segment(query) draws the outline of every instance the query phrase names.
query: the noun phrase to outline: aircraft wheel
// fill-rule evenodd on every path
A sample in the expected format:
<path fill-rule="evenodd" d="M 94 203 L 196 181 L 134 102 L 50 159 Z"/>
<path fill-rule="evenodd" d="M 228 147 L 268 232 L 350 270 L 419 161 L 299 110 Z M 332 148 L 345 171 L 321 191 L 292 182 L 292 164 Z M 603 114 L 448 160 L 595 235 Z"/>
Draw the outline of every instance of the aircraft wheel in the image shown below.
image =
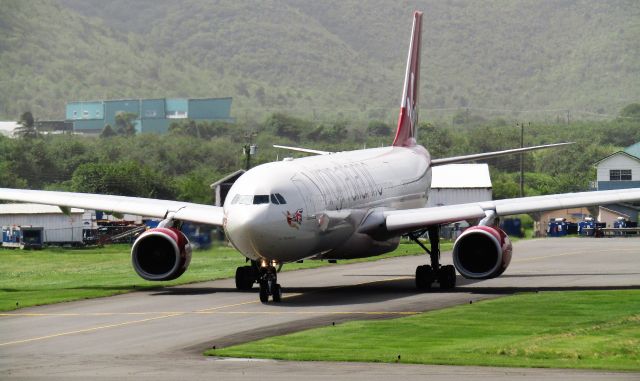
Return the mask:
<path fill-rule="evenodd" d="M 432 267 L 429 265 L 421 265 L 416 268 L 416 272 L 415 277 L 416 287 L 420 290 L 427 290 L 431 288 L 431 286 L 435 279 Z"/>
<path fill-rule="evenodd" d="M 438 280 L 441 289 L 454 289 L 456 282 L 456 271 L 453 265 L 447 265 L 441 267 L 438 273 Z"/>
<path fill-rule="evenodd" d="M 254 269 L 250 266 L 245 266 L 241 267 L 238 267 L 236 271 L 235 278 L 236 288 L 239 290 L 251 290 L 255 282 Z"/>
<path fill-rule="evenodd" d="M 263 303 L 267 303 L 269 298 L 268 286 L 265 281 L 260 283 L 259 297 L 261 302 Z"/>
<path fill-rule="evenodd" d="M 277 303 L 281 302 L 282 296 L 282 290 L 280 285 L 279 284 L 275 284 L 273 287 L 272 292 L 272 297 L 274 302 Z"/>

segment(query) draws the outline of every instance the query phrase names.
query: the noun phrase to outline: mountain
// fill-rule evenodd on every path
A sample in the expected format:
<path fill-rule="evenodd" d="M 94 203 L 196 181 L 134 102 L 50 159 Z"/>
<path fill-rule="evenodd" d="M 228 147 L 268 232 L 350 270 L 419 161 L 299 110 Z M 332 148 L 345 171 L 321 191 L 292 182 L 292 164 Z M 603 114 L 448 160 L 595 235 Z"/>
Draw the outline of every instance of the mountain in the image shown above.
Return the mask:
<path fill-rule="evenodd" d="M 288 0 L 217 0 L 140 0 L 133 2 L 126 0 L 0 0 L 0 118 L 13 119 L 29 108 L 39 118 L 63 118 L 65 102 L 75 100 L 138 97 L 235 97 L 232 112 L 236 118 L 261 118 L 268 112 L 283 111 L 320 119 L 380 119 L 393 122 L 398 107 L 412 12 L 416 8 L 425 11 L 421 89 L 422 119 L 449 117 L 462 108 L 488 116 L 553 118 L 570 110 L 572 119 L 616 115 L 621 108 L 640 99 L 640 1 L 612 1 L 499 0 L 493 2 L 424 0 L 420 1 Z"/>

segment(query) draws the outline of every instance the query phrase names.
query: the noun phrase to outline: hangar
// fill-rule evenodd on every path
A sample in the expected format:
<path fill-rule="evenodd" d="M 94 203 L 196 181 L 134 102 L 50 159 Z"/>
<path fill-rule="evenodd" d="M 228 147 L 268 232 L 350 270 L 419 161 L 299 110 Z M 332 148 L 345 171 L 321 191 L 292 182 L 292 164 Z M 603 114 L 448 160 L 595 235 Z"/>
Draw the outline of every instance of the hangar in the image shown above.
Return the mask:
<path fill-rule="evenodd" d="M 431 207 L 492 200 L 492 186 L 488 164 L 451 164 L 447 165 L 437 166 L 432 168 L 432 182 L 427 207 Z"/>
<path fill-rule="evenodd" d="M 0 222 L 3 232 L 20 227 L 38 228 L 42 229 L 42 235 L 41 240 L 43 244 L 65 244 L 82 243 L 83 239 L 83 235 L 84 221 L 83 216 L 85 212 L 83 209 L 71 208 L 68 214 L 63 213 L 61 209 L 56 206 L 36 204 L 0 204 Z"/>
<path fill-rule="evenodd" d="M 188 119 L 202 121 L 215 121 L 234 122 L 230 115 L 232 98 L 213 98 L 191 99 L 177 98 L 143 99 L 106 100 L 90 101 L 78 101 L 67 103 L 66 108 L 66 120 L 73 124 L 73 131 L 78 133 L 93 134 L 100 134 L 106 125 L 115 126 L 116 116 L 121 113 L 129 113 L 136 116 L 133 122 L 138 133 L 166 133 L 172 121 Z"/>

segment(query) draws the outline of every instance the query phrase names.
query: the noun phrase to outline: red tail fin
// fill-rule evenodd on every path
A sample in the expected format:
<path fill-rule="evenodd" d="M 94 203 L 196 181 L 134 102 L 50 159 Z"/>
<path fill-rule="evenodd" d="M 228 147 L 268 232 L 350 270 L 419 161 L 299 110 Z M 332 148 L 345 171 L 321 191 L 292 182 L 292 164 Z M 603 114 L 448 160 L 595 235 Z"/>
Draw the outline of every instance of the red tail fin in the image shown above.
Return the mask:
<path fill-rule="evenodd" d="M 412 146 L 416 144 L 416 126 L 418 119 L 419 74 L 420 70 L 420 56 L 421 38 L 422 12 L 416 11 L 413 17 L 413 26 L 408 55 L 401 106 L 396 134 L 393 144 L 393 146 Z"/>

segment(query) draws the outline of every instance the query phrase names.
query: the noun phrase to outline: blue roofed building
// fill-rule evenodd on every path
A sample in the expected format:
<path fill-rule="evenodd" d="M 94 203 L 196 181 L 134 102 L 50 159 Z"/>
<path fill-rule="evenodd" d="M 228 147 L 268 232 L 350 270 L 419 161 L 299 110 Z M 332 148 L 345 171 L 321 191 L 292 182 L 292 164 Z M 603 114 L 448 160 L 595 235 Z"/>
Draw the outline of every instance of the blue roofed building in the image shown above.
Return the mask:
<path fill-rule="evenodd" d="M 72 122 L 74 132 L 89 134 L 100 134 L 106 125 L 115 126 L 116 116 L 121 113 L 129 113 L 137 116 L 133 123 L 138 133 L 166 133 L 171 123 L 181 119 L 188 119 L 202 121 L 215 121 L 234 122 L 230 115 L 232 98 L 226 98 L 212 98 L 194 99 L 176 98 L 105 100 L 97 101 L 78 101 L 68 103 L 66 107 L 66 120 Z"/>

